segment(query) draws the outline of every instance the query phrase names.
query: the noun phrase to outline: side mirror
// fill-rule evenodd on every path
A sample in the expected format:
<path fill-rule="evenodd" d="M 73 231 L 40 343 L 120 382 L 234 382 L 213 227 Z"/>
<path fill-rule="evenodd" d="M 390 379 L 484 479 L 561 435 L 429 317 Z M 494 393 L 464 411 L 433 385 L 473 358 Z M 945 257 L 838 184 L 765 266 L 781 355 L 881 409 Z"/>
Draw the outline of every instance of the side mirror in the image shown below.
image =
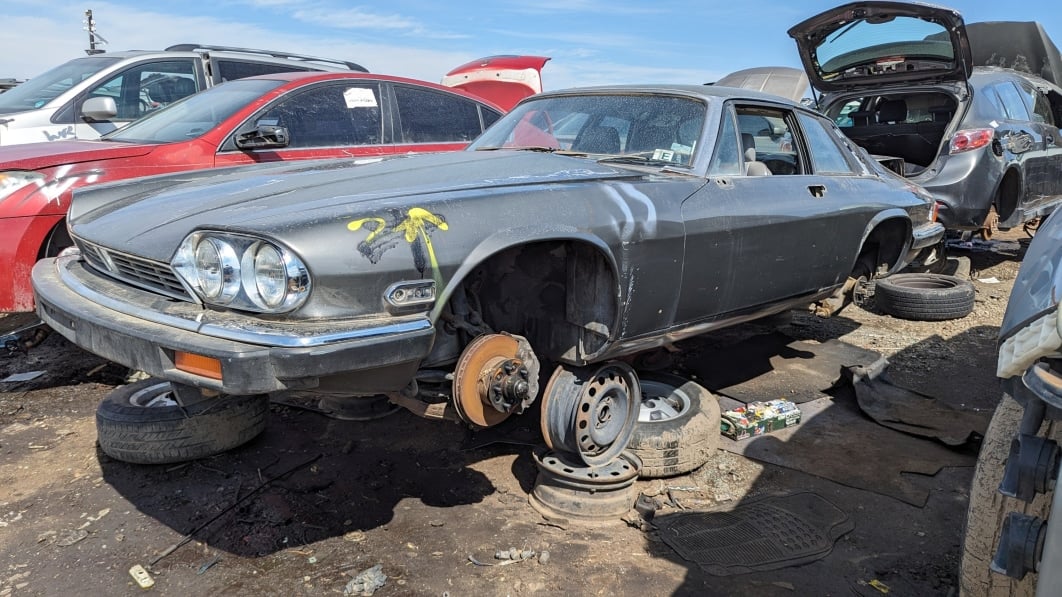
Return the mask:
<path fill-rule="evenodd" d="M 93 121 L 107 121 L 112 119 L 117 116 L 117 107 L 114 98 L 110 97 L 91 97 L 83 102 L 81 111 L 84 118 Z"/>
<path fill-rule="evenodd" d="M 277 148 L 288 146 L 290 140 L 286 127 L 274 125 L 260 125 L 250 130 L 237 134 L 235 141 L 236 146 L 241 149 Z"/>

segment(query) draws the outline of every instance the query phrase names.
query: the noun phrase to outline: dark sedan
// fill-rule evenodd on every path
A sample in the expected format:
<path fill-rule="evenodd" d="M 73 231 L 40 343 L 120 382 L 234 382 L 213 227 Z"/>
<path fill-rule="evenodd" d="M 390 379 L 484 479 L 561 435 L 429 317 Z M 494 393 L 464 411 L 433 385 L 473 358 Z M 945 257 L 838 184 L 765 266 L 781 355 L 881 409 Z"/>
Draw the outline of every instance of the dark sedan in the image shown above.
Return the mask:
<path fill-rule="evenodd" d="M 822 115 L 776 96 L 716 86 L 622 86 L 547 92 L 523 101 L 463 152 L 404 157 L 368 163 L 350 160 L 279 164 L 158 177 L 79 190 L 69 213 L 76 250 L 38 264 L 32 272 L 40 316 L 60 333 L 88 350 L 160 378 L 116 391 L 121 397 L 102 403 L 98 419 L 102 449 L 122 459 L 157 463 L 210 454 L 247 440 L 262 428 L 267 392 L 299 388 L 365 397 L 381 394 L 423 416 L 458 419 L 479 427 L 493 426 L 542 398 L 542 428 L 548 444 L 595 466 L 612 461 L 624 448 L 633 428 L 640 390 L 637 376 L 623 358 L 676 340 L 801 306 L 836 293 L 853 276 L 883 276 L 902 268 L 915 253 L 938 242 L 944 233 L 927 192 L 880 167 Z M 180 441 L 164 433 L 170 426 L 188 431 Z M 539 371 L 555 371 L 540 393 Z"/>

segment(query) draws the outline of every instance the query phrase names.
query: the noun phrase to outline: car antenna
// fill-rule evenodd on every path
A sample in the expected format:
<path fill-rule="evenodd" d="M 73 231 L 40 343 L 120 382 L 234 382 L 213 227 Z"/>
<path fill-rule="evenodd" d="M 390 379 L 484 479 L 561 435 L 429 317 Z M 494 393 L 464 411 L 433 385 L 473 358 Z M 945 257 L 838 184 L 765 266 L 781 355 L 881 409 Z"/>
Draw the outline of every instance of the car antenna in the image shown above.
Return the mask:
<path fill-rule="evenodd" d="M 102 45 L 109 42 L 96 32 L 92 9 L 85 10 L 85 18 L 84 22 L 86 26 L 84 29 L 88 32 L 89 42 L 89 48 L 85 50 L 89 56 L 106 52 L 101 48 L 97 48 L 97 44 Z"/>

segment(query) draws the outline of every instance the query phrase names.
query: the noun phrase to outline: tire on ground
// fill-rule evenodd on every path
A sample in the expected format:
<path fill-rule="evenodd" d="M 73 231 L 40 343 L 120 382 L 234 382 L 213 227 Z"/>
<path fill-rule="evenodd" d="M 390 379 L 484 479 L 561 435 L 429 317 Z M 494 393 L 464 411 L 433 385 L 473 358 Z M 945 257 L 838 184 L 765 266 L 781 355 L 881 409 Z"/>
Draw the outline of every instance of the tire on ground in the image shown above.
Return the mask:
<path fill-rule="evenodd" d="M 973 311 L 975 290 L 971 282 L 954 276 L 926 273 L 896 274 L 876 280 L 874 298 L 878 308 L 888 314 L 899 318 L 926 321 L 938 321 L 963 318 Z"/>
<path fill-rule="evenodd" d="M 1023 411 L 1022 407 L 1008 395 L 1004 395 L 987 429 L 976 465 L 970 493 L 960 570 L 960 594 L 967 597 L 1009 597 L 1034 595 L 1037 575 L 1032 572 L 1020 580 L 992 572 L 989 567 L 997 547 L 1003 523 L 1010 511 L 1047 518 L 1053 496 L 1040 494 L 1030 503 L 1004 496 L 997 491 L 1003 475 L 1004 464 L 1009 453 L 1011 441 L 1019 429 Z M 1062 432 L 1062 425 L 1046 420 L 1039 434 L 1058 440 Z"/>
<path fill-rule="evenodd" d="M 639 376 L 642 384 L 643 406 L 647 397 L 671 396 L 684 406 L 675 417 L 661 420 L 637 422 L 627 449 L 643 461 L 639 474 L 640 478 L 657 478 L 679 475 L 697 469 L 710 459 L 717 449 L 720 432 L 720 410 L 717 399 L 706 389 L 698 384 L 680 377 L 661 373 L 648 373 Z"/>
<path fill-rule="evenodd" d="M 183 407 L 178 405 L 138 406 L 155 397 L 170 390 L 169 383 L 158 379 L 149 379 L 118 387 L 108 394 L 98 406 L 96 416 L 98 443 L 104 453 L 120 461 L 144 464 L 158 464 L 188 461 L 218 454 L 246 443 L 261 433 L 266 427 L 269 404 L 267 395 L 228 395 Z"/>

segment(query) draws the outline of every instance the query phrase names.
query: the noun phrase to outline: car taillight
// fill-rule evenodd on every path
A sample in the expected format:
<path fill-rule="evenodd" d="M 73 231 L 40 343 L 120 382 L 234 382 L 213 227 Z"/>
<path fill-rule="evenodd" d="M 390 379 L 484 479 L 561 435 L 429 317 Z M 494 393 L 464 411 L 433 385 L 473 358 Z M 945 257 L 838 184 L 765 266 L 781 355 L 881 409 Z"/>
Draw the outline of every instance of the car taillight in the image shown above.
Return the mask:
<path fill-rule="evenodd" d="M 954 154 L 974 150 L 988 145 L 994 139 L 994 129 L 990 128 L 981 128 L 979 129 L 960 130 L 951 138 L 949 148 L 949 153 Z"/>

